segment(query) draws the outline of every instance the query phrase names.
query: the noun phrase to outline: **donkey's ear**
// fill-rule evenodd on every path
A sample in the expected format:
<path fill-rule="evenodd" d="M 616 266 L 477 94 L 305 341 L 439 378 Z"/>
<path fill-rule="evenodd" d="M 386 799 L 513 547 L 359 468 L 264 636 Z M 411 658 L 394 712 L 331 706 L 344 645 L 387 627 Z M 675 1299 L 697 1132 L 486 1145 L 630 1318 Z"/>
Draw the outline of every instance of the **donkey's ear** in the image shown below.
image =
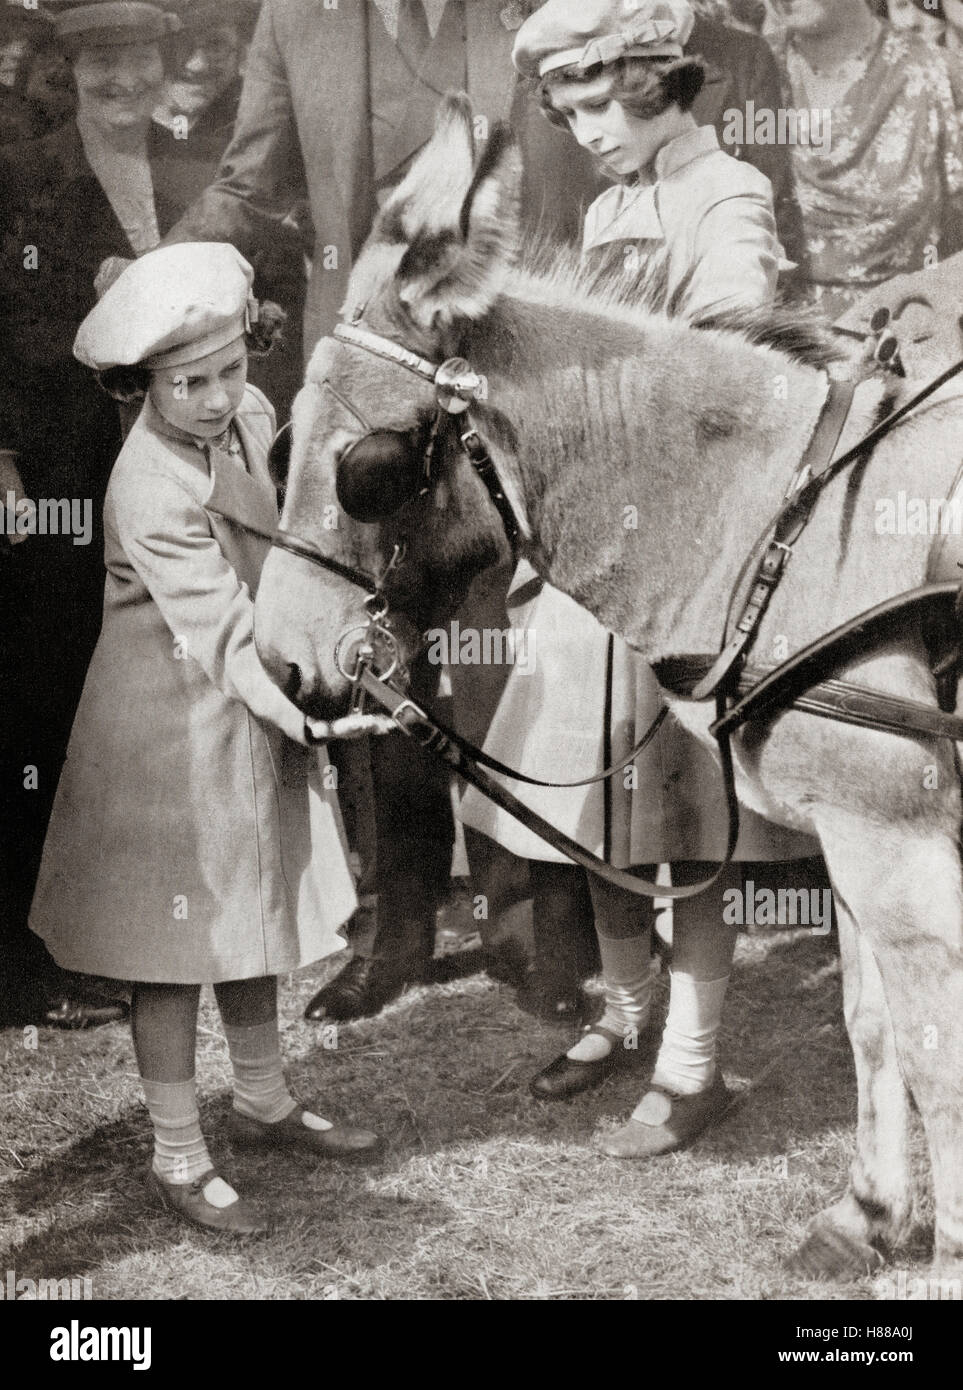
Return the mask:
<path fill-rule="evenodd" d="M 440 104 L 436 115 L 434 134 L 379 214 L 371 240 L 409 243 L 421 232 L 435 233 L 456 222 L 463 201 L 472 182 L 475 164 L 475 146 L 471 103 L 466 94 L 448 93 Z"/>
<path fill-rule="evenodd" d="M 476 319 L 485 314 L 501 291 L 505 273 L 515 261 L 520 234 L 521 158 L 515 139 L 507 125 L 496 125 L 456 210 L 451 207 L 450 194 L 444 217 L 419 228 L 413 235 L 396 273 L 399 296 L 414 320 L 423 327 L 445 326 L 459 319 Z"/>

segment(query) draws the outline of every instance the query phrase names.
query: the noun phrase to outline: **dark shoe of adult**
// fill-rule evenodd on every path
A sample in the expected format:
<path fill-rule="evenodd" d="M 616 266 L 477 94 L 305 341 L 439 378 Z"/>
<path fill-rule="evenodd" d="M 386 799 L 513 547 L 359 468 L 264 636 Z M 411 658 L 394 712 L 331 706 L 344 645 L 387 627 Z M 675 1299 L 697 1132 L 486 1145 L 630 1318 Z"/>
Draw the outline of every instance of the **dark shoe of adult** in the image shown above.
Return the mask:
<path fill-rule="evenodd" d="M 355 1126 L 335 1124 L 325 1129 L 314 1128 L 304 1122 L 305 1111 L 299 1107 L 283 1120 L 274 1123 L 262 1121 L 233 1110 L 224 1127 L 224 1135 L 234 1147 L 262 1150 L 294 1150 L 308 1153 L 315 1157 L 333 1159 L 343 1162 L 368 1162 L 380 1156 L 386 1145 L 376 1133 Z"/>
<path fill-rule="evenodd" d="M 191 1183 L 177 1184 L 166 1182 L 150 1167 L 148 1174 L 148 1186 L 166 1208 L 194 1224 L 215 1231 L 241 1236 L 264 1234 L 271 1230 L 271 1222 L 268 1216 L 254 1205 L 239 1197 L 224 1207 L 216 1204 L 204 1194 L 214 1195 L 209 1185 L 217 1180 L 223 1182 L 212 1168 Z"/>
<path fill-rule="evenodd" d="M 43 1016 L 44 1025 L 67 1030 L 87 1029 L 125 1020 L 129 1014 L 129 1007 L 123 1000 L 89 1000 L 67 996 L 54 999 L 48 998 Z"/>
<path fill-rule="evenodd" d="M 492 980 L 519 988 L 524 988 L 532 967 L 531 959 L 520 942 L 510 937 L 492 943 L 485 951 L 484 959 L 486 972 Z"/>
<path fill-rule="evenodd" d="M 637 1160 L 649 1158 L 680 1149 L 691 1143 L 728 1109 L 732 1099 L 725 1085 L 721 1072 L 717 1069 L 712 1082 L 706 1090 L 690 1095 L 680 1095 L 662 1086 L 652 1084 L 626 1124 L 603 1141 L 602 1148 L 605 1153 L 616 1158 Z"/>
<path fill-rule="evenodd" d="M 407 985 L 423 982 L 430 961 L 420 957 L 354 957 L 337 976 L 322 988 L 308 1003 L 303 1016 L 310 1021 L 346 1021 L 375 1015 L 390 1002 L 399 997 Z"/>
<path fill-rule="evenodd" d="M 530 967 L 525 982 L 517 989 L 515 1002 L 520 1009 L 543 1021 L 570 1024 L 578 1024 L 591 1015 L 593 1005 L 577 982 L 568 976 L 558 977 Z"/>
<path fill-rule="evenodd" d="M 529 1084 L 530 1091 L 537 1099 L 552 1101 L 567 1099 L 592 1089 L 616 1072 L 636 1069 L 649 1064 L 651 1059 L 653 1035 L 648 1031 L 635 1040 L 639 1046 L 625 1047 L 626 1038 L 607 1028 L 589 1024 L 583 1031 L 582 1036 L 595 1035 L 609 1043 L 609 1053 L 595 1060 L 581 1061 L 562 1053 L 532 1078 Z"/>

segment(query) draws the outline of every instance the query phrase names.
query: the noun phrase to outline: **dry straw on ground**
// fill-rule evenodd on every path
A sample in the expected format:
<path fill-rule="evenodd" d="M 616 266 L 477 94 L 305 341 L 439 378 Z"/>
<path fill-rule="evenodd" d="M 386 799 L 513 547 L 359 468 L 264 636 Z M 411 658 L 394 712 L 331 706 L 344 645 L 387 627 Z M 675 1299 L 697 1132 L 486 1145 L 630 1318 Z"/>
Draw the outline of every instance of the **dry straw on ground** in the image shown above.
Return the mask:
<path fill-rule="evenodd" d="M 303 972 L 282 982 L 282 1038 L 296 1090 L 329 1113 L 369 1123 L 388 1135 L 389 1155 L 370 1170 L 342 1169 L 293 1157 L 236 1156 L 216 1135 L 230 1105 L 228 1060 L 212 1001 L 205 991 L 198 1060 L 203 1119 L 215 1159 L 245 1193 L 275 1201 L 281 1215 L 276 1235 L 238 1243 L 181 1225 L 146 1200 L 143 1179 L 151 1148 L 126 1028 L 71 1035 L 41 1031 L 33 1051 L 17 1029 L 0 1034 L 0 1269 L 35 1278 L 88 1277 L 95 1299 L 873 1299 L 873 1279 L 815 1285 L 788 1276 L 782 1264 L 812 1213 L 841 1194 L 852 1146 L 856 1090 L 842 1020 L 834 940 L 799 931 L 741 937 L 723 1040 L 723 1065 L 737 1099 L 726 1119 L 689 1152 L 642 1165 L 616 1163 L 593 1147 L 593 1133 L 624 1118 L 640 1092 L 636 1078 L 614 1078 L 593 1095 L 550 1107 L 530 1099 L 525 1083 L 534 1070 L 568 1041 L 566 1030 L 534 1022 L 514 1006 L 512 991 L 480 975 L 409 993 L 377 1018 L 341 1027 L 336 1051 L 322 1049 L 320 1029 L 301 1020 L 301 1009 L 326 972 Z M 900 1255 L 900 1267 L 924 1273 L 927 1251 L 921 1239 Z"/>

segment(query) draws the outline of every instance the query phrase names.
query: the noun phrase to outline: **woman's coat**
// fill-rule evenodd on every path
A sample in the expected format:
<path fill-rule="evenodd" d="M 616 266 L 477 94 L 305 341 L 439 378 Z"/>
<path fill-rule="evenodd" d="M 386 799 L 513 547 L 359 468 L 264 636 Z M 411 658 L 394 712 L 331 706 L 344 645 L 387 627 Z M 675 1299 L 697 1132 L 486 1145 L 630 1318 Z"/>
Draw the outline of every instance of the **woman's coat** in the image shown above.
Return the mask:
<path fill-rule="evenodd" d="M 267 544 L 204 506 L 208 503 L 263 530 L 277 524 L 276 497 L 265 463 L 275 418 L 265 397 L 249 386 L 234 422 L 244 450 L 239 456 L 201 446 L 168 426 L 147 401 L 111 473 L 105 508 L 107 575 L 103 627 L 85 683 L 51 820 L 30 921 L 63 968 L 138 981 L 197 983 L 257 977 L 291 970 L 343 948 L 336 931 L 356 907 L 334 789 L 325 786 L 325 752 L 298 745 L 304 718 L 265 674 L 254 647 L 253 601 Z"/>

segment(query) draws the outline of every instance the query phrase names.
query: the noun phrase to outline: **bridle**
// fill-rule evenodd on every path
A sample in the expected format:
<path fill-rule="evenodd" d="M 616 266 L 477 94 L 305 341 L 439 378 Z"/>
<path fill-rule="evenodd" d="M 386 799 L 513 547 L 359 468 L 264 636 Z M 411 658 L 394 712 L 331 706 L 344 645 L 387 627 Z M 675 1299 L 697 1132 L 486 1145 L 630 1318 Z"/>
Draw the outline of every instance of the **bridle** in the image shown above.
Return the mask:
<path fill-rule="evenodd" d="M 690 698 L 715 700 L 716 716 L 712 729 L 720 759 L 729 819 L 726 852 L 713 875 L 697 884 L 677 887 L 650 882 L 609 865 L 537 815 L 487 775 L 486 768 L 512 780 L 543 787 L 579 787 L 606 780 L 631 764 L 656 734 L 669 710 L 665 704 L 626 759 L 596 776 L 566 783 L 543 782 L 498 762 L 422 708 L 392 682 L 405 673 L 397 641 L 388 626 L 387 580 L 405 561 L 404 545 L 398 545 L 378 577 L 327 557 L 312 544 L 279 528 L 269 542 L 365 590 L 366 623 L 343 631 L 336 644 L 335 662 L 352 687 L 351 711 L 361 712 L 366 696 L 375 700 L 408 735 L 441 758 L 457 774 L 570 858 L 614 885 L 636 894 L 679 900 L 703 893 L 723 875 L 735 852 L 740 824 L 730 737 L 745 723 L 795 705 L 822 716 L 906 735 L 962 739 L 963 720 L 924 704 L 821 678 L 869 638 L 887 633 L 910 612 L 916 614 L 956 596 L 959 612 L 963 587 L 948 583 L 931 583 L 887 602 L 839 627 L 775 669 L 750 672 L 746 659 L 784 569 L 827 483 L 858 460 L 915 407 L 963 370 L 962 360 L 944 372 L 842 454 L 834 456 L 851 404 L 853 389 L 833 381 L 819 421 L 778 512 L 746 562 L 730 603 L 730 612 L 745 573 L 753 576 L 730 638 L 728 621 L 720 654 L 697 669 L 685 692 Z M 336 325 L 335 339 L 399 366 L 435 386 L 437 410 L 416 496 L 431 487 L 431 456 L 443 419 L 467 414 L 480 395 L 482 379 L 462 356 L 436 364 L 360 324 L 362 308 L 349 321 Z M 458 440 L 495 507 L 514 552 L 521 528 L 477 428 L 469 422 Z M 377 435 L 355 404 L 326 381 L 326 386 L 367 432 L 339 461 L 344 464 L 365 439 Z M 744 697 L 732 708 L 729 701 L 741 693 Z"/>
<path fill-rule="evenodd" d="M 326 378 L 320 383 L 359 424 L 365 432 L 338 460 L 338 493 L 347 513 L 358 521 L 384 520 L 429 491 L 434 481 L 432 466 L 440 432 L 446 419 L 465 416 L 483 389 L 483 380 L 464 358 L 455 356 L 436 364 L 387 338 L 359 325 L 360 311 L 351 322 L 341 322 L 334 329 L 335 338 L 401 367 L 435 386 L 436 410 L 421 451 L 417 478 L 398 506 L 377 514 L 344 502 L 342 479 L 361 450 L 371 450 L 371 441 L 402 437 L 396 432 L 376 429 L 356 404 Z M 335 643 L 335 662 L 339 671 L 352 685 L 350 712 L 363 713 L 366 675 L 383 682 L 406 675 L 398 642 L 387 623 L 390 605 L 385 589 L 390 576 L 402 567 L 407 553 L 404 543 L 396 544 L 384 569 L 377 575 L 328 557 L 309 541 L 278 527 L 271 544 L 332 573 L 365 592 L 364 607 L 366 620 L 343 631 Z M 517 518 L 502 488 L 487 449 L 476 426 L 466 421 L 469 427 L 459 432 L 459 443 L 499 515 L 509 543 L 514 548 L 521 531 Z"/>

